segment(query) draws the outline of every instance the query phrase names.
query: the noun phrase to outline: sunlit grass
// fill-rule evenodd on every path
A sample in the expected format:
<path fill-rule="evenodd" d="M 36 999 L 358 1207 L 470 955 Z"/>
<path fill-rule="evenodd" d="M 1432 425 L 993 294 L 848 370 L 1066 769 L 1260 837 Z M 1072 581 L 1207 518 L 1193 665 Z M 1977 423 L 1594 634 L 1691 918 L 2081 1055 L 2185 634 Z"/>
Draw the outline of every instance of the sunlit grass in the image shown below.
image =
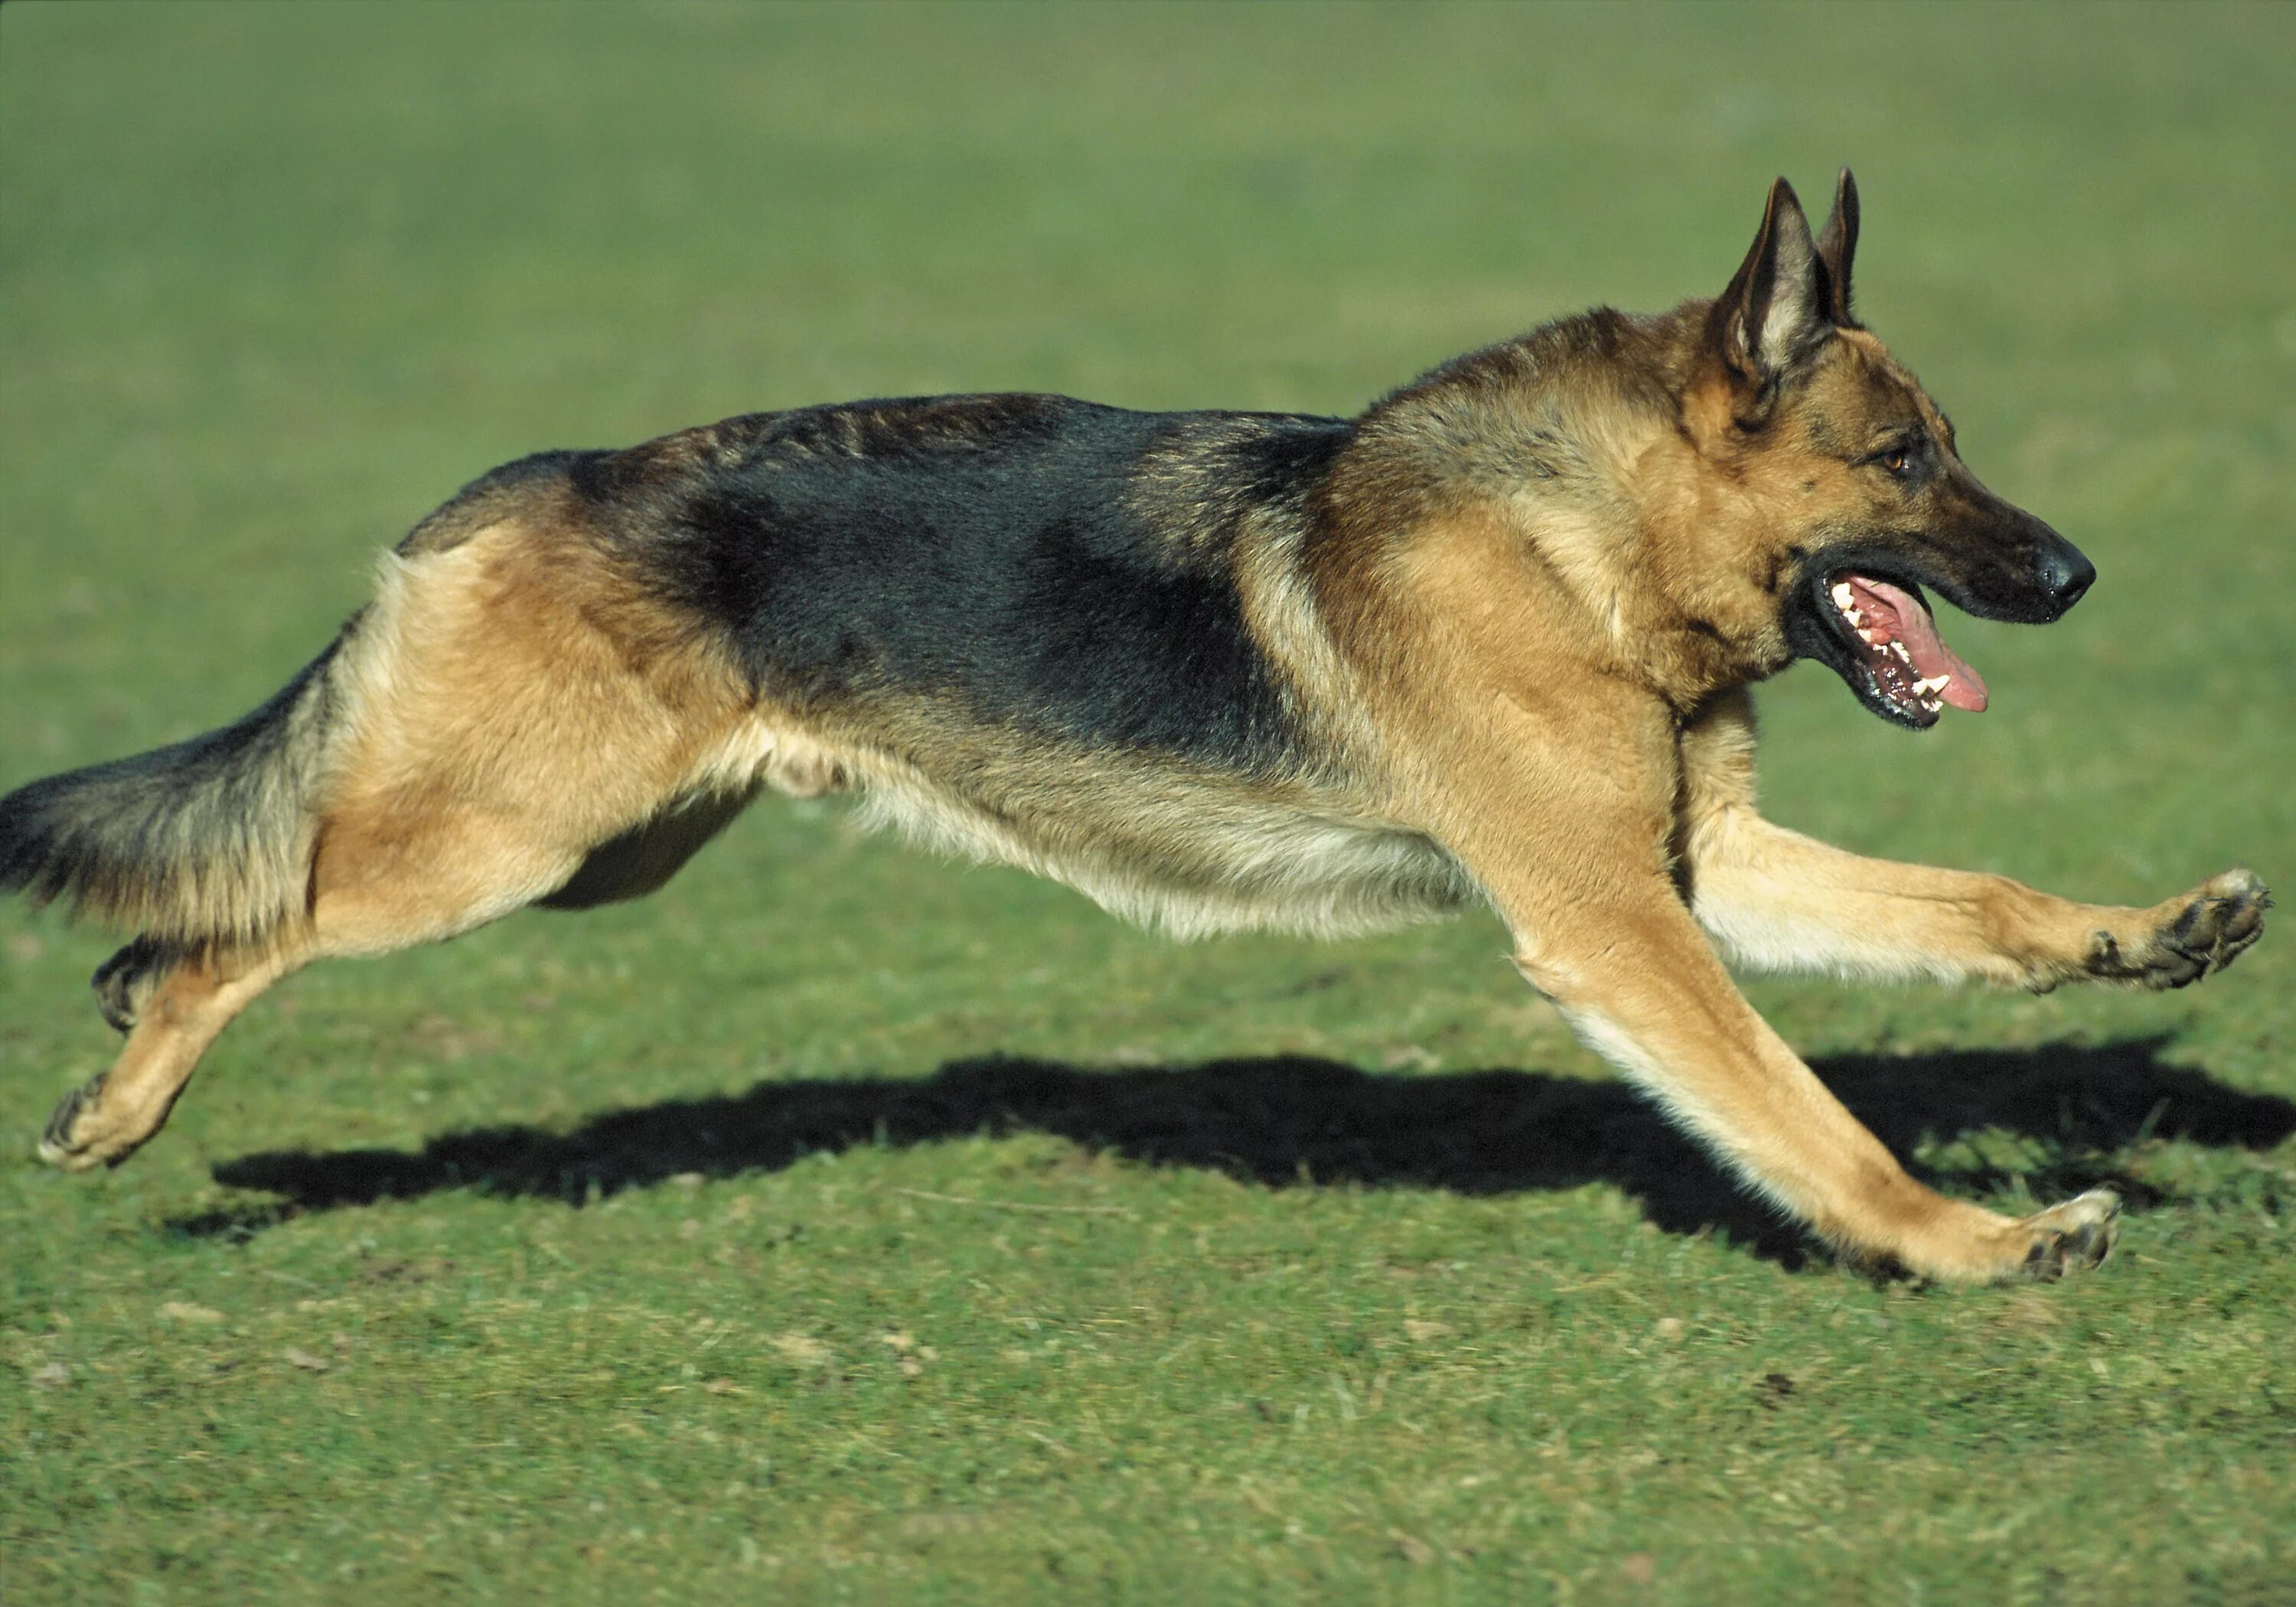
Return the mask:
<path fill-rule="evenodd" d="M 2014 996 L 1757 983 L 1757 1002 L 1881 1133 L 1948 1189 L 2010 1208 L 2108 1180 L 2136 1204 L 2117 1259 L 2066 1288 L 1963 1295 L 1876 1286 L 1813 1259 L 1611 1080 L 1514 978 L 1487 917 L 1352 944 L 1159 944 L 1057 889 L 859 839 L 832 808 L 760 808 L 658 899 L 578 918 L 527 915 L 449 947 L 308 974 L 233 1029 L 160 1142 L 117 1174 L 64 1180 L 28 1158 L 48 1105 L 112 1046 L 82 988 L 102 938 L 0 911 L 0 1600 L 62 1601 L 1496 1597 L 2128 1602 L 2278 1589 L 2296 1517 L 2296 1400 L 2284 1378 L 2296 1168 L 2296 972 L 2279 938 L 2189 994 Z M 1765 798 L 1779 818 L 1866 851 L 2001 870 L 2083 898 L 2152 900 L 2234 862 L 2296 883 L 2296 630 L 2290 629 L 2296 131 L 2280 77 L 2296 35 L 2284 10 L 167 8 L 8 6 L 0 17 L 0 787 L 203 729 L 267 695 L 365 595 L 370 555 L 472 474 L 537 447 L 611 444 L 757 406 L 946 389 L 1050 388 L 1126 404 L 1348 410 L 1451 352 L 1598 299 L 1642 307 L 1720 288 L 1777 170 L 1815 192 L 1849 160 L 1867 196 L 1860 306 L 1952 411 L 1979 471 L 2079 541 L 2104 578 L 2050 631 L 1948 621 L 1997 703 L 1920 740 L 1882 726 L 1814 670 L 1768 690 Z"/>

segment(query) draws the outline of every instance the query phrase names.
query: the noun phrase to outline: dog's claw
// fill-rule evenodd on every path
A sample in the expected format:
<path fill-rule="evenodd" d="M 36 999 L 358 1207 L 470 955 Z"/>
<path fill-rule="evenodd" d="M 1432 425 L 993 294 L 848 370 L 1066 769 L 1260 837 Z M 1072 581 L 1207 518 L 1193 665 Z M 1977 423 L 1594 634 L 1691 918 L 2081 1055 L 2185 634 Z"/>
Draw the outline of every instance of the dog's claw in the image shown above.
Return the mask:
<path fill-rule="evenodd" d="M 2180 909 L 2143 943 L 2120 943 L 2109 933 L 2099 931 L 2090 948 L 2087 969 L 2096 977 L 2134 982 L 2154 990 L 2183 988 L 2226 968 L 2261 936 L 2264 912 L 2274 906 L 2267 889 L 2252 872 L 2240 868 L 2222 874 L 2195 889 Z"/>
<path fill-rule="evenodd" d="M 155 1120 L 146 1111 L 140 1119 L 132 1108 L 124 1111 L 116 1098 L 107 1111 L 104 1096 L 111 1072 L 100 1072 L 64 1095 L 50 1116 L 37 1150 L 41 1160 L 70 1174 L 121 1165 L 157 1132 L 165 1120 L 166 1106 L 162 1105 Z"/>
<path fill-rule="evenodd" d="M 2024 1226 L 2032 1232 L 2032 1242 L 2014 1275 L 2048 1283 L 2061 1279 L 2068 1270 L 2087 1270 L 2100 1266 L 2117 1242 L 2120 1201 L 2111 1190 L 2092 1190 L 2025 1219 Z"/>
<path fill-rule="evenodd" d="M 102 1163 L 107 1157 L 77 1136 L 83 1113 L 95 1103 L 101 1094 L 105 1074 L 101 1073 L 67 1093 L 54 1108 L 44 1128 L 37 1152 L 43 1161 L 66 1171 L 87 1170 Z"/>

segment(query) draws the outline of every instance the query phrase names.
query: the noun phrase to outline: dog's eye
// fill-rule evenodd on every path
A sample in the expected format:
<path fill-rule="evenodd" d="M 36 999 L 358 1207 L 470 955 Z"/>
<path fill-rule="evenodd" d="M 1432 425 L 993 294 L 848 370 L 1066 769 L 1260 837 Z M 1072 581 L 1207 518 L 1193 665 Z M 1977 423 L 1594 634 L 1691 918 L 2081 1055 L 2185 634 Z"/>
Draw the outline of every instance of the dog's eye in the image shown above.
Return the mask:
<path fill-rule="evenodd" d="M 1872 455 L 1866 461 L 1879 467 L 1894 479 L 1906 480 L 1915 478 L 1923 471 L 1925 463 L 1926 439 L 1917 434 L 1902 438 L 1890 446 Z"/>

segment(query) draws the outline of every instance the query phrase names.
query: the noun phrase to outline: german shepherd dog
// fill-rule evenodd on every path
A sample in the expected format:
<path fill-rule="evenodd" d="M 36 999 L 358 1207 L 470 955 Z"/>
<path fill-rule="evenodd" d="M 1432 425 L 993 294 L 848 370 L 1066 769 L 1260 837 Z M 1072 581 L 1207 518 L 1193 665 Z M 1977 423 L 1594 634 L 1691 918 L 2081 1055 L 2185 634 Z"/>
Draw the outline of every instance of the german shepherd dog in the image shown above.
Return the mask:
<path fill-rule="evenodd" d="M 2049 526 L 1988 492 L 1960 461 L 1952 424 L 1851 310 L 1858 201 L 1849 173 L 1816 238 L 1783 178 L 1728 287 L 1652 317 L 1598 309 L 1453 360 L 1349 419 L 1223 412 L 1144 414 L 1040 394 L 877 400 L 742 416 L 618 451 L 552 451 L 495 470 L 421 522 L 383 562 L 379 594 L 281 693 L 235 725 L 158 751 L 35 783 L 0 802 L 0 887 L 70 904 L 137 934 L 94 978 L 103 1015 L 127 1036 L 117 1062 L 56 1109 L 40 1152 L 68 1170 L 120 1161 L 159 1130 L 207 1046 L 256 996 L 308 962 L 452 938 L 529 906 L 580 908 L 656 890 L 759 791 L 857 791 L 873 821 L 1065 881 L 1118 913 L 1187 935 L 1256 927 L 1348 935 L 1487 901 L 1507 925 L 1522 977 L 1742 1180 L 1849 1257 L 1941 1281 L 2046 1277 L 2102 1260 L 2116 1235 L 2117 1200 L 2099 1190 L 2016 1220 L 1938 1194 L 1914 1179 L 1752 1011 L 1723 966 L 1989 981 L 2042 990 L 2075 979 L 2180 987 L 2223 967 L 2259 936 L 2267 890 L 2240 869 L 2145 910 L 2077 905 L 1999 878 L 1861 859 L 1767 823 L 1755 809 L 1751 686 L 1802 658 L 1827 664 L 1875 716 L 1916 731 L 1988 702 L 1984 681 L 1940 639 L 1923 588 L 1983 619 L 2051 622 L 2085 594 L 2095 569 Z"/>

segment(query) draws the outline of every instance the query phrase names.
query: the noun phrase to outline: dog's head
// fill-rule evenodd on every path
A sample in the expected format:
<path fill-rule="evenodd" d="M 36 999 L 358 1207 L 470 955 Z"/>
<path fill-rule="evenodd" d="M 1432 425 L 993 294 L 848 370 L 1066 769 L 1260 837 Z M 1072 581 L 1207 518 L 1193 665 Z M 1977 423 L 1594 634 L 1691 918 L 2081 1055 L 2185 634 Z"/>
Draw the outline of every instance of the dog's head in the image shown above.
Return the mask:
<path fill-rule="evenodd" d="M 1773 185 L 1756 240 L 1726 290 L 1705 312 L 1693 380 L 1684 393 L 1684 430 L 1702 457 L 1739 491 L 1743 517 L 1725 521 L 1742 566 L 1774 599 L 1785 649 L 1833 667 L 1866 706 L 1883 717 L 1916 729 L 1934 725 L 1943 706 L 1982 710 L 1988 699 L 1982 679 L 1942 642 L 1924 596 L 1924 587 L 1979 618 L 2026 622 L 2054 621 L 2079 599 L 2095 577 L 2089 560 L 2047 525 L 1989 492 L 1959 459 L 1952 425 L 1915 379 L 1852 315 L 1849 282 L 1859 224 L 1857 187 L 1845 168 L 1828 223 L 1814 239 L 1792 189 L 1783 177 Z"/>

